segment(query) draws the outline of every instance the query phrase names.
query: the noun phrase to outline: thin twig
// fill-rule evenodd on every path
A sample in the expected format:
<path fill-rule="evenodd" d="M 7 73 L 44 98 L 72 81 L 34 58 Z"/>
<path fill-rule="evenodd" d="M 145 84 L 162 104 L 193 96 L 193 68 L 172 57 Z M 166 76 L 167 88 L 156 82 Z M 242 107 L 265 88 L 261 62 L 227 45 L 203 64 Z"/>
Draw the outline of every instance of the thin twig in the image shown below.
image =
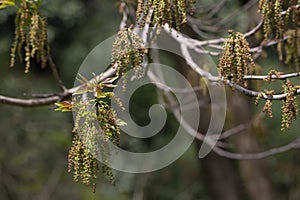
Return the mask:
<path fill-rule="evenodd" d="M 27 107 L 32 107 L 48 105 L 52 104 L 58 101 L 62 98 L 63 98 L 65 93 L 61 93 L 63 94 L 53 94 L 53 96 L 45 98 L 28 99 L 24 99 L 11 97 L 0 95 L 0 102 L 6 104 L 18 106 Z"/>
<path fill-rule="evenodd" d="M 61 93 L 47 94 L 48 97 L 44 97 L 28 99 L 10 97 L 8 96 L 0 95 L 0 103 L 1 103 L 18 106 L 27 107 L 32 107 L 49 105 L 59 101 L 63 99 L 68 98 L 74 93 L 78 91 L 84 84 L 77 86 L 66 90 L 66 91 Z M 96 80 L 102 81 L 109 77 L 111 77 L 115 74 L 116 70 L 117 69 L 110 67 L 107 71 L 92 79 L 88 82 L 92 82 Z"/>
<path fill-rule="evenodd" d="M 266 80 L 270 79 L 275 80 L 284 80 L 288 78 L 300 77 L 298 76 L 300 76 L 300 72 L 294 72 L 296 73 L 283 74 L 279 76 L 277 76 L 273 74 L 271 76 L 267 75 L 245 75 L 244 78 L 246 80 Z"/>
<path fill-rule="evenodd" d="M 270 149 L 262 152 L 254 153 L 233 153 L 222 149 L 217 147 L 213 148 L 213 151 L 219 155 L 227 158 L 241 160 L 254 160 L 266 158 L 270 156 L 285 152 L 289 151 L 293 149 L 299 149 L 300 147 L 300 138 L 296 138 L 296 139 L 286 145 Z"/>
<path fill-rule="evenodd" d="M 261 19 L 259 23 L 252 29 L 249 31 L 245 33 L 244 34 L 245 37 L 248 37 L 254 34 L 261 28 L 263 24 L 263 20 Z"/>
<path fill-rule="evenodd" d="M 211 146 L 213 151 L 219 155 L 225 157 L 232 159 L 244 160 L 257 159 L 261 159 L 277 154 L 289 151 L 289 150 L 296 149 L 300 148 L 300 138 L 298 138 L 286 145 L 279 147 L 270 149 L 262 152 L 254 153 L 235 153 L 227 151 L 219 147 L 223 144 L 215 141 L 218 140 L 225 139 L 246 129 L 250 127 L 250 123 L 244 124 L 224 132 L 218 137 L 208 136 L 205 141 L 205 135 L 195 130 L 183 119 L 182 119 L 178 108 L 177 108 L 171 110 L 178 121 L 188 134 L 200 141 L 205 142 L 210 146 Z M 150 70 L 147 74 L 149 78 L 155 82 L 163 83 L 163 80 L 157 80 L 157 78 Z M 172 104 L 176 104 L 174 98 L 169 92 L 164 93 L 168 100 Z M 252 121 L 254 121 L 259 119 L 262 116 L 260 115 Z"/>
<path fill-rule="evenodd" d="M 62 91 L 65 92 L 66 92 L 67 89 L 66 88 L 63 83 L 61 78 L 58 72 L 55 64 L 54 61 L 53 61 L 51 56 L 49 56 L 48 59 L 49 64 L 54 78 Z"/>
<path fill-rule="evenodd" d="M 228 23 L 229 22 L 240 14 L 240 13 L 245 11 L 246 10 L 247 10 L 253 6 L 257 3 L 257 0 L 251 0 L 249 1 L 244 5 L 240 9 L 236 10 L 229 15 L 225 17 L 216 24 L 216 26 L 221 26 Z"/>
<path fill-rule="evenodd" d="M 122 2 L 120 6 L 120 9 L 123 15 L 122 19 L 120 23 L 119 29 L 122 30 L 127 26 L 128 14 L 129 11 L 127 6 L 125 2 Z"/>

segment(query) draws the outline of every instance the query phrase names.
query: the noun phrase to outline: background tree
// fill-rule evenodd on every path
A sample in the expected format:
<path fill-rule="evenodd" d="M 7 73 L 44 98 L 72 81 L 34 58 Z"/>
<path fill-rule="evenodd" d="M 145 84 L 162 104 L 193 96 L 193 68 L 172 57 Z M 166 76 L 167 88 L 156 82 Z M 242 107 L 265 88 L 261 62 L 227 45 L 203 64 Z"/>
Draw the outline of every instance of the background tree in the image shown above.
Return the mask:
<path fill-rule="evenodd" d="M 107 198 L 144 199 L 207 199 L 298 199 L 300 195 L 297 189 L 299 182 L 298 160 L 296 156 L 297 150 L 286 154 L 274 155 L 293 149 L 298 149 L 300 144 L 297 134 L 298 122 L 292 123 L 296 118 L 298 113 L 297 95 L 300 91 L 298 84 L 299 70 L 299 1 L 266 0 L 254 1 L 182 1 L 124 1 L 118 2 L 119 11 L 108 1 L 72 1 L 62 5 L 61 1 L 21 1 L 1 1 L 2 26 L 1 33 L 1 55 L 4 66 L 25 65 L 26 76 L 21 75 L 25 69 L 17 66 L 11 69 L 2 66 L 1 90 L 4 94 L 0 96 L 2 116 L 1 114 L 1 194 L 6 199 L 59 198 L 69 197 L 80 198 L 90 198 L 90 189 L 86 195 L 82 186 L 79 191 L 73 189 L 78 186 L 70 183 L 70 176 L 64 176 L 67 150 L 71 145 L 70 140 L 75 138 L 75 147 L 81 142 L 75 136 L 70 134 L 72 123 L 66 116 L 52 111 L 56 102 L 61 109 L 68 109 L 68 104 L 62 101 L 75 92 L 71 85 L 75 76 L 76 68 L 89 50 L 103 39 L 93 27 L 101 27 L 101 32 L 108 31 L 106 35 L 128 30 L 130 24 L 142 27 L 149 24 L 161 31 L 171 32 L 172 37 L 182 48 L 183 60 L 163 52 L 141 51 L 133 52 L 138 59 L 150 55 L 153 60 L 169 63 L 181 71 L 195 87 L 201 98 L 209 102 L 209 97 L 202 96 L 204 91 L 203 82 L 222 82 L 228 86 L 228 105 L 227 122 L 223 133 L 212 154 L 206 158 L 198 161 L 197 154 L 198 149 L 194 146 L 179 160 L 167 168 L 150 174 L 132 175 L 116 173 L 117 186 L 101 185 L 98 189 L 102 199 L 106 198 L 104 191 L 108 191 Z M 157 101 L 162 93 L 151 93 L 145 106 L 144 95 L 158 88 L 150 87 L 136 97 L 132 105 L 137 111 L 134 115 L 139 124 L 147 123 L 146 115 L 148 106 Z M 206 54 L 214 56 L 219 68 L 219 76 L 210 75 L 191 55 L 192 50 L 199 54 Z M 119 76 L 125 76 L 128 62 L 134 67 L 140 65 L 140 60 L 127 60 L 119 56 L 120 50 L 115 51 Z M 172 119 L 168 122 L 163 139 L 155 138 L 149 142 L 160 145 L 167 142 L 176 121 L 171 109 L 169 114 Z M 207 115 L 202 117 L 197 139 L 200 146 L 208 124 L 209 111 Z M 8 106 L 3 104 L 31 107 L 50 105 L 50 111 L 43 108 L 26 109 Z M 132 139 L 132 143 L 138 149 L 142 149 L 146 142 Z M 120 15 L 120 20 L 115 21 L 113 25 L 101 20 Z M 87 184 L 85 174 L 75 169 Z M 259 112 L 264 111 L 274 119 L 269 119 Z M 11 50 L 9 44 L 14 33 L 14 39 Z M 16 98 L 10 96 L 21 95 L 25 93 L 25 97 Z M 121 191 L 113 195 L 108 193 L 116 190 Z M 281 129 L 288 134 L 279 134 Z M 50 70 L 54 78 L 48 77 Z M 162 183 L 163 187 L 157 185 L 152 183 Z M 254 109 L 254 102 L 259 106 Z M 15 28 L 11 25 L 15 20 Z M 8 62 L 11 53 L 10 65 Z"/>

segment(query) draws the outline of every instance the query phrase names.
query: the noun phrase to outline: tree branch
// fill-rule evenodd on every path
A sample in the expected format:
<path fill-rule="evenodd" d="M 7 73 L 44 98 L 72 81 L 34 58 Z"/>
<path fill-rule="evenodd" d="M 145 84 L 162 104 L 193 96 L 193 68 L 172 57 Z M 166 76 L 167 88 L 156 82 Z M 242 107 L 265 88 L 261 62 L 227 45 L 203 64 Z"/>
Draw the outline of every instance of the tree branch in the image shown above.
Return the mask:
<path fill-rule="evenodd" d="M 67 90 L 63 83 L 61 78 L 59 74 L 55 64 L 51 56 L 48 56 L 48 60 L 53 76 L 60 88 L 63 92 L 67 92 L 65 91 Z"/>
<path fill-rule="evenodd" d="M 129 11 L 127 6 L 125 2 L 122 2 L 120 6 L 120 10 L 123 15 L 119 28 L 119 30 L 121 30 L 125 28 L 127 24 L 128 17 L 128 13 Z"/>
<path fill-rule="evenodd" d="M 296 73 L 283 74 L 279 76 L 272 74 L 271 76 L 267 75 L 245 75 L 244 78 L 246 80 L 269 80 L 267 79 L 275 80 L 284 80 L 288 78 L 300 77 L 298 76 L 300 76 L 300 72 L 294 72 Z"/>
<path fill-rule="evenodd" d="M 37 95 L 35 96 L 41 96 L 38 98 L 26 99 L 22 98 L 18 98 L 1 95 L 0 96 L 0 103 L 1 103 L 18 106 L 27 107 L 33 107 L 49 105 L 67 98 L 71 97 L 72 94 L 78 91 L 82 86 L 86 85 L 87 84 L 83 84 L 78 86 L 77 86 L 66 90 L 65 92 L 61 93 Z M 97 80 L 101 82 L 102 81 L 109 77 L 113 76 L 116 72 L 116 68 L 111 67 L 106 71 L 98 76 L 90 80 L 89 82 L 92 82 Z M 48 97 L 43 97 L 43 96 L 47 96 Z"/>
<path fill-rule="evenodd" d="M 52 104 L 58 101 L 64 97 L 63 93 L 61 94 L 53 94 L 53 96 L 45 98 L 28 99 L 24 99 L 11 97 L 0 95 L 0 102 L 6 104 L 19 106 L 28 107 L 32 107 L 48 105 Z"/>
<path fill-rule="evenodd" d="M 225 157 L 232 159 L 243 160 L 254 160 L 266 158 L 270 156 L 285 152 L 289 151 L 293 149 L 299 149 L 300 147 L 300 138 L 296 138 L 296 139 L 289 143 L 289 144 L 279 147 L 270 149 L 262 152 L 256 153 L 235 153 L 229 152 L 217 147 L 213 148 L 213 151 L 219 155 Z"/>
<path fill-rule="evenodd" d="M 211 146 L 213 151 L 219 155 L 225 157 L 232 159 L 245 160 L 261 159 L 277 154 L 289 151 L 289 150 L 296 149 L 300 148 L 300 137 L 294 140 L 288 144 L 283 146 L 270 149 L 262 152 L 254 153 L 235 153 L 227 151 L 221 148 L 222 143 L 217 142 L 216 146 L 212 146 L 215 142 L 215 140 L 222 140 L 249 128 L 251 122 L 237 126 L 224 132 L 219 136 L 212 135 L 208 136 L 206 140 L 204 140 L 205 134 L 199 132 L 191 127 L 185 120 L 180 117 L 180 113 L 177 107 L 171 110 L 175 117 L 181 125 L 187 132 L 189 134 L 193 137 L 202 142 L 206 141 L 207 145 Z M 157 84 L 160 85 L 165 82 L 159 78 L 153 73 L 150 70 L 147 74 L 150 79 L 155 83 L 159 83 Z M 164 90 L 166 91 L 165 95 L 168 100 L 170 104 L 176 104 L 176 102 L 170 94 L 170 91 Z M 256 118 L 252 121 L 258 120 L 261 116 L 258 116 L 258 118 Z M 160 88 L 160 86 L 157 87 Z"/>
<path fill-rule="evenodd" d="M 197 73 L 201 76 L 206 78 L 211 82 L 219 82 L 219 83 L 223 82 L 223 77 L 220 77 L 214 76 L 210 73 L 204 70 L 195 63 L 188 50 L 188 48 L 185 44 L 181 43 L 181 51 L 188 65 Z M 261 97 L 265 99 L 276 100 L 280 100 L 285 99 L 288 94 L 288 93 L 279 94 L 275 95 L 267 95 L 262 92 L 260 92 L 248 89 L 242 86 L 237 84 L 233 84 L 230 80 L 226 80 L 226 84 L 234 88 L 238 91 L 244 94 L 249 96 L 256 97 L 260 95 L 260 94 L 264 95 Z M 300 74 L 298 73 L 291 73 L 293 74 L 288 74 L 284 77 L 291 77 L 300 76 Z M 300 89 L 298 89 L 296 93 L 293 95 L 297 95 L 300 94 Z M 263 78 L 267 76 L 263 76 L 259 78 Z M 249 75 L 247 78 L 249 79 Z"/>

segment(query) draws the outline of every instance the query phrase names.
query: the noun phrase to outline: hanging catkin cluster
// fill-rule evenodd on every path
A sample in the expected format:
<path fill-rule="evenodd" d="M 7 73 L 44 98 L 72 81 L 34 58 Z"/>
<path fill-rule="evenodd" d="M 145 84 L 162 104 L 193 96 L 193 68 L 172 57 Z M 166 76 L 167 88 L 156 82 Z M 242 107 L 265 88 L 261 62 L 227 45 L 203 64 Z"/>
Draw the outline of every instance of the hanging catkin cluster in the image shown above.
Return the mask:
<path fill-rule="evenodd" d="M 299 32 L 300 26 L 299 22 L 300 16 L 300 0 L 296 1 L 272 0 L 259 0 L 259 11 L 262 15 L 264 36 L 266 40 L 272 39 L 278 40 L 277 48 L 279 55 L 279 59 L 283 61 L 287 64 L 295 64 L 299 68 L 300 45 Z M 283 11 L 286 6 L 287 10 Z"/>
<path fill-rule="evenodd" d="M 250 67 L 254 67 L 254 63 L 251 55 L 249 45 L 243 34 L 239 32 L 235 33 L 231 31 L 229 37 L 226 41 L 225 40 L 223 53 L 218 66 L 219 73 L 222 77 L 225 83 L 228 79 L 229 80 L 233 83 L 238 84 L 246 84 L 243 78 L 245 74 L 246 75 L 250 73 Z"/>
<path fill-rule="evenodd" d="M 117 78 L 108 78 L 100 82 L 97 80 L 91 82 L 81 76 L 82 87 L 73 95 L 73 102 L 65 101 L 55 104 L 59 107 L 55 110 L 66 111 L 73 111 L 75 114 L 73 133 L 73 139 L 71 148 L 69 152 L 68 160 L 69 172 L 73 171 L 73 176 L 76 183 L 80 178 L 84 184 L 88 185 L 92 184 L 95 191 L 97 174 L 99 170 L 99 165 L 97 158 L 103 163 L 102 168 L 102 172 L 108 176 L 112 184 L 114 184 L 114 176 L 111 169 L 108 165 L 110 164 L 110 159 L 109 142 L 115 145 L 119 145 L 120 129 L 120 125 L 125 123 L 118 119 L 114 111 L 106 100 L 114 98 L 119 103 L 113 92 L 106 91 L 105 89 L 117 87 L 112 83 Z M 91 92 L 94 96 L 94 99 L 85 99 L 79 98 L 82 94 L 86 94 Z"/>
<path fill-rule="evenodd" d="M 112 184 L 114 184 L 114 177 L 111 168 L 107 166 L 110 160 L 109 154 L 108 141 L 110 141 L 117 146 L 119 142 L 120 129 L 115 114 L 107 103 L 100 100 L 96 100 L 96 113 L 91 112 L 89 106 L 94 102 L 88 102 L 90 103 L 75 100 L 73 110 L 76 110 L 77 115 L 76 115 L 73 133 L 74 132 L 72 146 L 69 152 L 69 172 L 73 171 L 73 175 L 76 182 L 81 178 L 83 183 L 88 185 L 93 184 L 93 188 L 95 188 L 97 175 L 99 168 L 99 164 L 96 158 L 100 156 L 104 164 L 102 167 L 102 172 L 108 176 Z M 100 128 L 93 123 L 99 123 Z"/>
<path fill-rule="evenodd" d="M 136 17 L 137 23 L 138 23 L 142 26 L 144 26 L 146 22 L 147 23 L 151 23 L 147 21 L 148 14 L 151 12 L 153 16 L 151 22 L 152 25 L 158 24 L 156 25 L 160 26 L 166 23 L 167 23 L 171 26 L 173 26 L 173 22 L 175 24 L 175 28 L 179 31 L 180 26 L 186 23 L 187 21 L 187 6 L 189 5 L 191 8 L 191 12 L 192 12 L 195 2 L 194 0 L 172 0 L 174 1 L 166 0 L 148 0 L 146 1 L 142 0 L 138 0 L 137 10 L 136 13 Z"/>
<path fill-rule="evenodd" d="M 72 145 L 69 151 L 68 160 L 68 172 L 71 172 L 73 169 L 73 177 L 75 182 L 78 182 L 80 177 L 81 178 L 83 183 L 87 185 L 93 184 L 93 192 L 94 190 L 95 192 L 97 175 L 99 170 L 99 165 L 97 160 L 89 151 L 84 145 L 80 139 L 80 137 L 75 133 L 73 137 Z"/>
<path fill-rule="evenodd" d="M 277 39 L 283 37 L 284 28 L 284 24 L 283 17 L 281 13 L 283 10 L 283 0 L 260 0 L 259 3 L 259 12 L 262 14 L 263 22 L 264 37 L 267 39 L 273 34 L 273 30 L 275 30 L 275 36 Z"/>
<path fill-rule="evenodd" d="M 300 60 L 299 61 L 300 53 L 300 27 L 297 29 L 292 29 L 285 32 L 284 36 L 288 38 L 286 39 L 284 48 L 286 55 L 285 62 L 286 64 L 290 64 L 295 63 L 297 67 L 297 70 L 299 70 Z M 280 53 L 281 60 L 283 60 L 283 58 L 282 51 L 279 51 Z M 299 19 L 300 21 L 300 17 L 299 15 Z"/>
<path fill-rule="evenodd" d="M 116 114 L 106 102 L 102 101 L 98 101 L 96 104 L 97 110 L 97 118 L 99 122 L 99 124 L 101 128 L 105 134 L 108 140 L 109 140 L 116 145 L 119 145 L 120 128 L 119 127 L 118 122 L 116 118 Z"/>
<path fill-rule="evenodd" d="M 289 79 L 285 80 L 285 84 L 283 86 L 283 92 L 288 94 L 284 100 L 282 100 L 282 106 L 281 108 L 282 114 L 281 129 L 282 131 L 289 127 L 293 120 L 295 120 L 299 112 L 299 108 L 297 99 L 295 95 L 294 95 L 300 87 L 300 86 L 294 86 L 291 82 Z"/>
<path fill-rule="evenodd" d="M 142 77 L 145 74 L 141 65 L 143 61 L 144 56 L 146 53 L 142 39 L 132 32 L 131 28 L 125 28 L 119 32 L 113 44 L 112 51 L 112 66 L 117 67 L 117 76 L 121 76 L 124 77 L 124 83 L 123 87 L 125 87 L 126 83 L 126 74 L 130 69 L 134 69 L 135 73 L 135 76 L 138 78 Z"/>
<path fill-rule="evenodd" d="M 47 57 L 49 53 L 49 50 L 47 34 L 47 23 L 44 17 L 42 17 L 38 10 L 37 1 L 21 0 L 15 19 L 15 36 L 13 44 L 11 50 L 11 56 L 10 67 L 14 66 L 16 54 L 17 52 L 21 60 L 25 60 L 25 73 L 28 73 L 31 63 L 31 59 L 35 57 L 37 61 L 41 63 L 42 68 L 46 67 L 47 61 Z M 22 59 L 22 49 L 24 45 L 25 58 Z"/>

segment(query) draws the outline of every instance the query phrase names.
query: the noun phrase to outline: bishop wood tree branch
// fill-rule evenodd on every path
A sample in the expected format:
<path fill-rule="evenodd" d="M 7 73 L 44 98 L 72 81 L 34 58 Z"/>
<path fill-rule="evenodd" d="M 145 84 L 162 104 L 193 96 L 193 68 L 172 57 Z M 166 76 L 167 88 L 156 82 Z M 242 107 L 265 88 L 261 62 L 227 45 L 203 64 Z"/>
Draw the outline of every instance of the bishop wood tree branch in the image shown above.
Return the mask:
<path fill-rule="evenodd" d="M 182 55 L 191 69 L 201 76 L 209 80 L 211 84 L 219 84 L 224 83 L 235 89 L 243 94 L 255 97 L 262 95 L 262 98 L 272 100 L 282 100 L 286 98 L 289 93 L 276 94 L 270 95 L 266 94 L 262 91 L 256 91 L 234 83 L 230 80 L 224 81 L 224 77 L 220 76 L 213 76 L 210 72 L 206 71 L 193 60 L 190 51 L 193 51 L 199 54 L 205 54 L 213 56 L 220 56 L 223 49 L 222 45 L 228 38 L 219 38 L 202 41 L 187 36 L 172 28 L 167 23 L 161 26 L 161 29 L 170 35 L 180 46 Z M 67 89 L 63 84 L 53 60 L 49 56 L 48 61 L 54 77 L 59 87 L 63 91 L 58 93 L 49 94 L 31 95 L 35 98 L 19 98 L 0 95 L 0 103 L 12 105 L 16 106 L 31 107 L 50 105 L 71 97 L 73 93 L 77 92 L 82 85 Z M 292 149 L 300 148 L 300 140 L 297 138 L 289 144 L 262 152 L 256 153 L 249 153 L 245 154 L 233 153 L 220 147 L 222 143 L 218 143 L 213 149 L 218 155 L 227 157 L 233 159 L 261 159 L 276 154 L 288 151 Z M 285 80 L 291 78 L 295 78 L 300 76 L 300 71 L 291 73 L 276 75 L 244 75 L 243 80 L 255 80 L 259 81 L 272 80 L 272 81 Z M 242 124 L 225 132 L 218 138 L 210 137 L 209 141 L 219 140 L 223 140 L 240 132 L 250 127 L 250 124 Z M 259 57 L 263 49 L 275 45 L 277 45 L 280 40 L 274 39 L 263 43 L 260 45 L 250 49 L 251 53 L 256 53 Z M 109 69 L 90 81 L 91 82 L 96 80 L 102 81 L 110 77 L 115 76 L 116 72 L 116 66 L 109 68 Z M 121 5 L 123 17 L 120 24 L 120 30 L 124 29 L 127 25 L 129 13 L 127 5 L 122 1 Z M 141 36 L 145 44 L 149 43 L 149 38 L 147 38 L 147 30 L 149 31 L 150 21 L 152 18 L 153 11 L 150 10 L 146 20 L 149 22 L 145 24 L 144 31 L 146 32 Z M 185 125 L 186 131 L 200 141 L 204 141 L 205 135 L 196 131 L 191 129 L 186 123 Z M 255 27 L 244 34 L 246 38 L 251 36 L 263 28 L 263 20 L 260 20 L 258 24 Z M 159 89 L 164 91 L 169 92 L 170 88 L 166 87 L 162 84 L 157 85 Z M 173 109 L 173 114 L 179 119 L 179 110 Z M 155 80 L 155 76 L 150 72 L 145 75 Z M 171 88 L 183 92 L 191 92 L 181 88 Z M 300 88 L 293 94 L 296 95 L 300 94 Z M 190 16 L 188 19 L 189 23 L 193 23 L 193 20 Z M 173 101 L 169 94 L 168 98 L 170 102 Z M 286 15 L 287 11 L 283 11 L 281 15 Z M 214 51 L 203 49 L 207 47 L 212 49 Z M 211 9 L 212 15 L 216 10 Z M 139 29 L 139 24 L 135 26 Z M 204 31 L 214 31 L 208 29 Z M 287 36 L 283 40 L 289 39 Z M 300 7 L 297 4 L 295 8 Z"/>
<path fill-rule="evenodd" d="M 205 134 L 199 132 L 188 125 L 180 116 L 179 109 L 175 108 L 171 109 L 171 110 L 178 121 L 184 128 L 187 132 L 189 134 L 196 139 L 202 142 L 207 142 L 207 145 L 211 146 L 212 150 L 217 154 L 224 157 L 231 159 L 242 160 L 251 160 L 267 158 L 267 157 L 286 152 L 291 150 L 300 148 L 300 137 L 293 140 L 288 144 L 266 150 L 261 152 L 249 153 L 236 153 L 226 150 L 221 147 L 223 144 L 218 141 L 214 147 L 213 145 L 215 140 L 221 141 L 241 132 L 250 128 L 252 123 L 257 120 L 261 120 L 261 115 L 251 121 L 245 124 L 241 124 L 237 126 L 227 130 L 221 133 L 221 135 L 214 135 L 214 134 L 207 136 L 205 141 Z M 156 76 L 151 72 L 149 72 L 148 76 L 153 82 L 157 83 L 156 85 L 160 90 L 162 86 L 164 81 Z M 172 88 L 163 87 L 163 90 L 168 93 L 166 96 L 170 104 L 176 104 L 175 98 L 171 96 Z M 163 101 L 161 97 L 161 103 L 169 104 Z M 167 107 L 169 106 L 164 106 Z"/>
<path fill-rule="evenodd" d="M 68 89 L 67 89 L 63 92 L 59 93 L 47 94 L 36 94 L 32 96 L 39 96 L 36 98 L 30 98 L 32 99 L 24 98 L 19 98 L 11 97 L 3 95 L 0 95 L 0 103 L 4 104 L 15 105 L 13 106 L 32 107 L 36 107 L 41 106 L 50 105 L 55 103 L 66 99 L 67 98 L 69 98 L 82 87 L 86 85 L 84 84 L 78 86 Z M 100 82 L 106 79 L 107 78 L 111 77 L 116 74 L 116 69 L 114 68 L 109 68 L 108 70 L 94 78 L 89 81 L 91 82 L 95 82 L 93 81 L 99 80 Z"/>
<path fill-rule="evenodd" d="M 227 38 L 221 38 L 203 41 L 196 40 L 184 35 L 172 28 L 167 24 L 162 27 L 165 32 L 169 33 L 177 42 L 181 44 L 182 52 L 187 62 L 190 66 L 196 72 L 201 76 L 206 77 L 209 81 L 214 82 L 219 82 L 223 80 L 223 78 L 214 76 L 208 72 L 204 70 L 194 62 L 189 53 L 188 50 L 189 49 L 193 50 L 200 54 L 207 54 L 213 56 L 219 56 L 221 52 L 216 52 L 205 50 L 204 51 L 203 47 L 208 46 L 214 48 L 220 49 L 220 47 L 222 51 L 222 46 L 213 46 L 216 44 L 223 43 Z M 30 107 L 42 106 L 52 104 L 56 102 L 71 96 L 71 94 L 75 92 L 76 88 L 66 89 L 61 80 L 54 62 L 51 57 L 48 57 L 48 61 L 52 71 L 53 72 L 53 76 L 62 90 L 62 93 L 43 94 L 49 96 L 46 98 L 37 98 L 31 99 L 11 97 L 4 95 L 0 95 L 0 103 L 8 104 L 12 105 Z M 268 79 L 277 80 L 284 80 L 288 78 L 291 78 L 300 76 L 300 72 L 293 73 L 285 74 L 279 76 L 273 75 L 244 75 L 244 80 L 264 80 Z M 256 97 L 263 92 L 253 91 L 236 84 L 232 84 L 228 79 L 227 82 L 228 85 L 235 88 L 242 93 L 247 95 Z M 120 30 L 126 27 L 126 22 L 128 19 L 128 8 L 124 2 L 120 5 L 123 12 L 123 17 L 120 24 Z M 261 52 L 262 47 L 268 47 L 276 44 L 280 41 L 271 40 L 262 46 L 252 48 L 250 52 Z M 273 95 L 272 96 L 263 94 L 263 99 L 280 100 L 284 99 L 287 95 L 287 92 L 283 94 Z M 249 37 L 261 29 L 263 23 L 262 20 L 255 27 L 248 32 L 244 33 L 245 37 Z M 300 89 L 294 94 L 296 95 L 300 94 Z M 282 11 L 282 15 L 286 15 L 286 11 Z M 299 8 L 299 5 L 296 5 L 295 8 Z M 108 78 L 105 75 L 104 78 Z"/>

